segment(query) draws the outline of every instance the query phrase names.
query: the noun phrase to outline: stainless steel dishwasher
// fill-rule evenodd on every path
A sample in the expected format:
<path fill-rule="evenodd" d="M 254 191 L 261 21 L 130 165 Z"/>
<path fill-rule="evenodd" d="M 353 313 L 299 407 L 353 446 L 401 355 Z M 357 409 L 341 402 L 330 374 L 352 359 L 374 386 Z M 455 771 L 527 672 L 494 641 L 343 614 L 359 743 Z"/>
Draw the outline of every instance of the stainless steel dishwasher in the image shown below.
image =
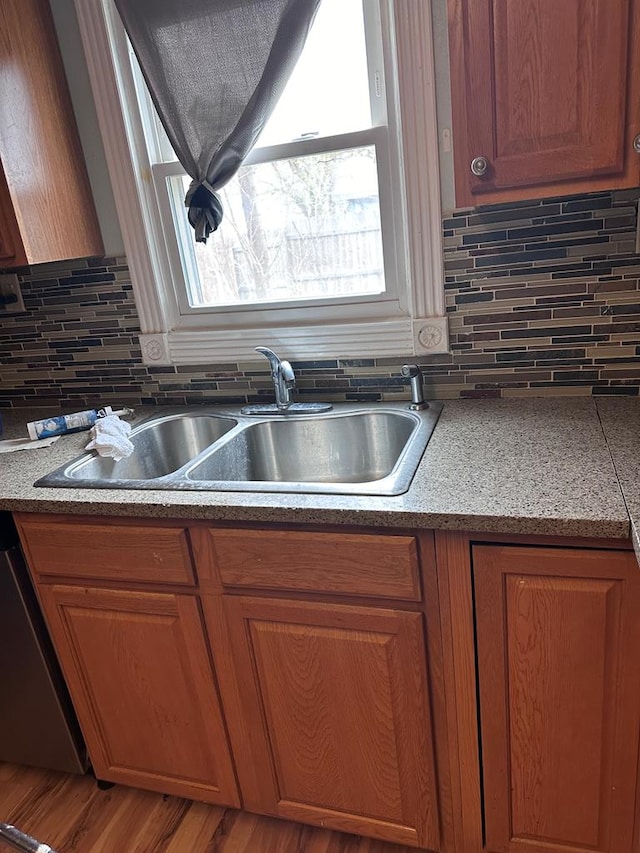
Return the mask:
<path fill-rule="evenodd" d="M 0 512 L 0 761 L 29 765 L 75 773 L 84 773 L 87 768 L 86 754 L 68 694 L 20 549 L 16 530 L 10 513 Z"/>

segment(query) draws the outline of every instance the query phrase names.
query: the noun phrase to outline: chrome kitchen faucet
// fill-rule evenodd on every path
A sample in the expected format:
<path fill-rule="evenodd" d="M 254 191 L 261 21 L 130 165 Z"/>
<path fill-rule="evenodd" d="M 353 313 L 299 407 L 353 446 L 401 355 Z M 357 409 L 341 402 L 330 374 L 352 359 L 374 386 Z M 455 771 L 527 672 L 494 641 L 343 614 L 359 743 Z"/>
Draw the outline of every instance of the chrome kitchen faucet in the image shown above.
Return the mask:
<path fill-rule="evenodd" d="M 255 351 L 265 356 L 269 361 L 271 368 L 271 376 L 274 384 L 275 400 L 277 408 L 282 411 L 287 410 L 292 402 L 292 392 L 295 387 L 295 375 L 292 367 L 289 361 L 281 360 L 275 352 L 269 348 L 260 346 L 255 348 Z"/>
<path fill-rule="evenodd" d="M 295 387 L 295 374 L 289 361 L 280 359 L 278 355 L 270 348 L 259 346 L 254 349 L 269 360 L 271 368 L 271 376 L 274 386 L 275 404 L 252 404 L 245 406 L 241 409 L 241 414 L 262 415 L 270 413 L 278 413 L 284 415 L 288 413 L 297 414 L 316 414 L 332 410 L 332 404 L 311 402 L 293 403 L 293 391 Z"/>

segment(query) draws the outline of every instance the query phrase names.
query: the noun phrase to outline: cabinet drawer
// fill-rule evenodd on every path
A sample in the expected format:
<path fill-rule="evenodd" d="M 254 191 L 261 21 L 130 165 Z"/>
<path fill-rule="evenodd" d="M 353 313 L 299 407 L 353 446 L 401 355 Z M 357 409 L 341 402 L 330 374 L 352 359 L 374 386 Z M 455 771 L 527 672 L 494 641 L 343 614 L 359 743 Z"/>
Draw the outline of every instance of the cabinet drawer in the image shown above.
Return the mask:
<path fill-rule="evenodd" d="M 210 532 L 215 564 L 223 585 L 228 586 L 297 591 L 309 591 L 415 601 L 421 600 L 419 573 L 419 550 L 417 537 L 406 535 L 386 535 L 290 531 L 218 529 Z M 432 533 L 424 536 L 424 549 L 430 553 L 425 559 L 433 559 Z"/>
<path fill-rule="evenodd" d="M 52 575 L 65 577 L 140 582 L 194 584 L 194 579 L 186 528 L 154 525 L 93 524 L 82 521 L 70 522 L 18 519 L 22 539 L 32 571 L 40 576 Z"/>

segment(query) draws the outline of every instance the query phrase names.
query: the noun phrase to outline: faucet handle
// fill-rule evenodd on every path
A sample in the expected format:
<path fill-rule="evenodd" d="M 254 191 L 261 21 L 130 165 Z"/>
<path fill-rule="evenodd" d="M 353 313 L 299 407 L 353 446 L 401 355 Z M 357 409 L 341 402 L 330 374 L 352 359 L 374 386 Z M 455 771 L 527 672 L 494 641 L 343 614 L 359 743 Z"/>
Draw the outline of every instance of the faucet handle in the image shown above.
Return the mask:
<path fill-rule="evenodd" d="M 280 363 L 280 372 L 283 380 L 287 386 L 291 388 L 295 387 L 295 374 L 290 362 L 286 360 L 282 360 Z"/>

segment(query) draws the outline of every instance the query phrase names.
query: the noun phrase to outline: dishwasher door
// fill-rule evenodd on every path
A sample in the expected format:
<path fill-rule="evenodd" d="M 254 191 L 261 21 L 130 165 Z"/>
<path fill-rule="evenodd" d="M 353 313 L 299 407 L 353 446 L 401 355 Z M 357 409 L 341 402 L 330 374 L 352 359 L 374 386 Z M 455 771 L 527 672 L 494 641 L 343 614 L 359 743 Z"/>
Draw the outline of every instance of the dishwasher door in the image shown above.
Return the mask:
<path fill-rule="evenodd" d="M 0 761 L 23 764 L 75 773 L 85 773 L 87 768 L 86 754 L 65 684 L 19 547 L 12 521 L 5 513 L 0 513 Z"/>

